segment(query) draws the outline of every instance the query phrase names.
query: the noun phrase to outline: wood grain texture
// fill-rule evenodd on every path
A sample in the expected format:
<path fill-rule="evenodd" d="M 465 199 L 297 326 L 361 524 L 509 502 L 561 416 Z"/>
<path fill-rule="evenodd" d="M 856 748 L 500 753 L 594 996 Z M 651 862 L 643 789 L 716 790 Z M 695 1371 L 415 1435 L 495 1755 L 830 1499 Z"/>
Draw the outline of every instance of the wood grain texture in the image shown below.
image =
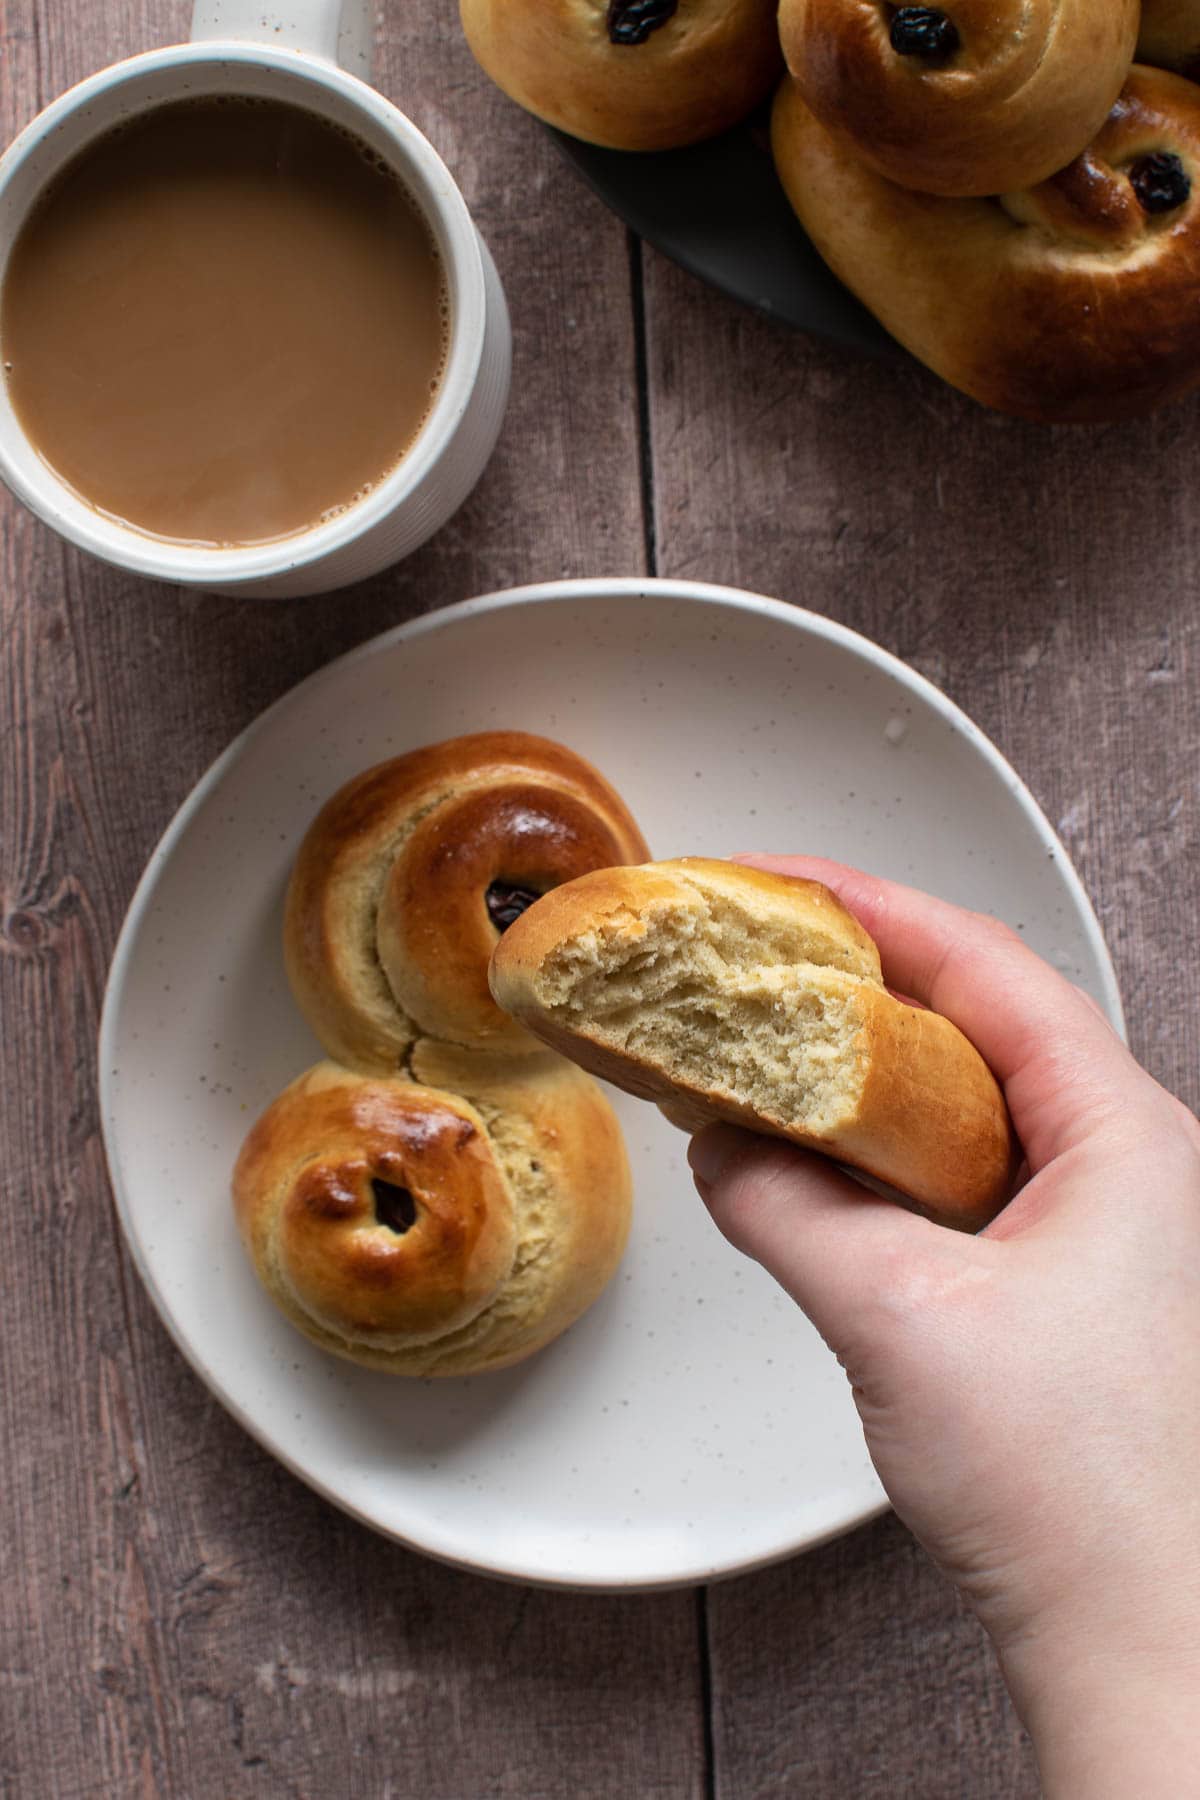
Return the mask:
<path fill-rule="evenodd" d="M 709 293 L 650 251 L 645 275 L 656 552 L 659 572 L 726 581 L 826 613 L 893 650 L 954 698 L 1006 752 L 1062 835 L 1094 902 L 1117 966 L 1134 1050 L 1160 1080 L 1195 1108 L 1200 1100 L 1200 968 L 1192 951 L 1200 898 L 1200 525 L 1188 496 L 1200 470 L 1200 405 L 1192 401 L 1140 424 L 1093 431 L 1039 429 L 987 414 L 912 364 L 878 365 L 811 342 Z M 981 1635 L 925 1561 L 899 1548 L 891 1521 L 778 1573 L 715 1588 L 709 1598 L 716 1789 L 723 1800 L 763 1796 L 960 1795 L 986 1800 L 1037 1794 L 1036 1770 Z"/>
<path fill-rule="evenodd" d="M 67 550 L 7 500 L 0 511 L 0 1012 L 21 1055 L 0 1096 L 7 1171 L 0 1237 L 10 1317 L 0 1388 L 8 1452 L 0 1468 L 0 1795 L 224 1800 L 241 1794 L 410 1800 L 700 1800 L 1015 1797 L 1037 1793 L 1032 1761 L 979 1631 L 894 1520 L 885 1520 L 793 1563 L 695 1595 L 605 1599 L 536 1593 L 443 1568 L 378 1539 L 314 1497 L 253 1445 L 192 1376 L 156 1321 L 119 1240 L 100 1149 L 92 1050 L 107 961 L 137 875 L 172 811 L 229 738 L 304 673 L 389 625 L 489 588 L 553 575 L 643 571 L 648 540 L 660 572 L 731 581 L 816 608 L 882 641 L 952 694 L 1005 749 L 1062 832 L 1096 903 L 1119 966 L 1135 1049 L 1186 1100 L 1200 1102 L 1200 1008 L 1194 947 L 1200 899 L 1198 520 L 1190 500 L 1200 458 L 1197 405 L 1110 432 L 1043 432 L 985 415 L 913 367 L 869 366 L 752 317 L 647 252 L 631 259 L 625 232 L 574 179 L 540 131 L 488 87 L 459 43 L 452 0 L 381 15 L 376 76 L 446 156 L 496 257 L 514 310 L 514 397 L 497 455 L 459 517 L 402 567 L 328 600 L 254 603 L 180 594 L 122 576 Z M 0 15 L 0 119 L 6 139 L 54 94 L 113 58 L 185 35 L 188 9 L 176 0 L 10 0 Z M 646 390 L 639 395 L 639 295 L 644 287 Z"/>
<path fill-rule="evenodd" d="M 136 877 L 175 806 L 231 736 L 309 669 L 388 625 L 477 592 L 533 577 L 643 566 L 634 342 L 625 230 L 566 181 L 545 137 L 490 90 L 459 45 L 448 5 L 440 18 L 398 12 L 379 39 L 379 82 L 415 115 L 456 171 L 508 285 L 516 328 L 514 397 L 500 448 L 478 490 L 454 522 L 404 567 L 327 602 L 225 602 L 150 586 L 77 556 L 6 500 L 3 512 L 2 1012 L 20 1025 L 24 1076 L 1 1094 L 9 1202 L 0 1221 L 8 1291 L 21 1299 L 4 1371 L 3 1666 L 0 1670 L 0 1791 L 6 1796 L 220 1800 L 247 1793 L 298 1796 L 648 1796 L 688 1800 L 702 1792 L 704 1743 L 697 1608 L 693 1595 L 621 1600 L 532 1593 L 443 1568 L 380 1540 L 327 1507 L 256 1449 L 194 1379 L 159 1326 L 119 1243 L 98 1131 L 92 1052 L 108 956 Z M 96 10 L 47 3 L 5 11 L 2 103 L 8 136 L 46 100 L 108 59 L 186 35 L 187 8 L 113 0 Z"/>
<path fill-rule="evenodd" d="M 775 1800 L 776 1796 L 812 1796 L 814 1800 L 855 1800 L 859 1796 L 886 1796 L 886 1800 L 1023 1800 L 1040 1792 L 1030 1750 L 982 1633 L 897 1520 L 890 1518 L 778 1568 L 711 1591 L 716 1793 L 724 1800 Z"/>

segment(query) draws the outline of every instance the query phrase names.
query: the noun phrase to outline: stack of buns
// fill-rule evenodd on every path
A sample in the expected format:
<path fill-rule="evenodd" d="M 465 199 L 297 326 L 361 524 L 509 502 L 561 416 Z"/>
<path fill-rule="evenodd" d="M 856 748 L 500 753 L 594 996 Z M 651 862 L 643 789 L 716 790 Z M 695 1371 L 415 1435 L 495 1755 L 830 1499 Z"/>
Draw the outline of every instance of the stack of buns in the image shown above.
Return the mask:
<path fill-rule="evenodd" d="M 1129 0 L 953 0 L 947 11 L 906 7 L 884 10 L 863 0 L 781 0 L 780 31 L 790 71 L 773 105 L 772 144 L 778 172 L 797 216 L 829 265 L 904 345 L 952 384 L 1000 411 L 1042 422 L 1101 422 L 1142 414 L 1200 383 L 1200 339 L 1194 321 L 1200 271 L 1200 89 L 1179 74 L 1132 62 L 1141 28 L 1140 52 L 1185 65 L 1191 36 L 1178 5 L 1141 10 Z"/>
<path fill-rule="evenodd" d="M 253 1268 L 281 1311 L 317 1345 L 367 1366 L 411 1376 L 458 1375 L 507 1366 L 548 1344 L 591 1305 L 617 1267 L 629 1226 L 632 1183 L 613 1110 L 596 1084 L 500 1011 L 488 991 L 488 960 L 502 933 L 540 894 L 582 872 L 644 858 L 646 845 L 622 801 L 591 765 L 551 741 L 517 732 L 488 732 L 430 746 L 368 770 L 334 794 L 304 837 L 289 885 L 284 924 L 285 961 L 294 996 L 329 1058 L 299 1076 L 253 1125 L 232 1177 L 235 1213 Z"/>
<path fill-rule="evenodd" d="M 723 0 L 460 0 L 468 43 L 495 82 L 531 112 L 579 138 L 625 150 L 674 148 L 714 135 L 746 117 L 784 75 L 772 108 L 771 145 L 781 183 L 802 225 L 831 268 L 900 342 L 952 384 L 995 409 L 1041 422 L 1101 422 L 1144 413 L 1200 384 L 1200 334 L 1193 328 L 1200 248 L 1200 0 L 948 0 L 944 7 L 883 4 L 878 0 L 778 0 Z"/>

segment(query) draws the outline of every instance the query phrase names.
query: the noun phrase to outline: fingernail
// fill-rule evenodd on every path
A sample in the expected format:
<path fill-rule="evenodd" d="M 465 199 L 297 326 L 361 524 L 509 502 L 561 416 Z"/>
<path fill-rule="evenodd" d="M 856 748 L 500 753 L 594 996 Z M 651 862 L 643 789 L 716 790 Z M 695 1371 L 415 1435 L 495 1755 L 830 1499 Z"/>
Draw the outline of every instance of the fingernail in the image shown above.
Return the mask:
<path fill-rule="evenodd" d="M 691 1140 L 687 1153 L 688 1162 L 695 1176 L 706 1185 L 716 1182 L 741 1145 L 746 1134 L 731 1126 L 717 1124 L 706 1127 Z"/>

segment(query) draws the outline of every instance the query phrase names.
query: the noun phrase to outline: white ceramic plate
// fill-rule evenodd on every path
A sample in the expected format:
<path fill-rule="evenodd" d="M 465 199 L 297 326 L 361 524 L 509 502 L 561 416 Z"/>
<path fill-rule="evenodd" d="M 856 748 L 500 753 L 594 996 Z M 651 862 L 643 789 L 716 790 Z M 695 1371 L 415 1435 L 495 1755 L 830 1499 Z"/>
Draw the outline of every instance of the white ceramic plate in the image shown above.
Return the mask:
<path fill-rule="evenodd" d="M 279 945 L 282 896 L 293 852 L 320 801 L 371 761 L 468 730 L 511 725 L 557 737 L 598 764 L 631 804 L 656 855 L 818 850 L 1003 916 L 1121 1021 L 1114 976 L 1091 908 L 1048 823 L 998 752 L 938 691 L 870 643 L 819 617 L 744 593 L 683 582 L 619 580 L 549 584 L 471 601 L 390 632 L 309 678 L 235 741 L 188 798 L 155 853 L 133 900 L 112 968 L 101 1033 L 102 1115 L 112 1177 L 130 1249 L 163 1320 L 193 1367 L 247 1430 L 314 1488 L 376 1529 L 443 1559 L 513 1578 L 582 1587 L 658 1587 L 738 1572 L 817 1543 L 875 1514 L 883 1505 L 843 1375 L 814 1332 L 764 1274 L 723 1244 L 692 1191 L 681 1137 L 651 1107 L 617 1096 L 636 1174 L 636 1225 L 622 1270 L 594 1310 L 550 1350 L 512 1372 L 425 1384 L 362 1371 L 311 1348 L 262 1296 L 242 1257 L 228 1206 L 229 1172 L 248 1124 L 319 1051 L 287 994 Z"/>

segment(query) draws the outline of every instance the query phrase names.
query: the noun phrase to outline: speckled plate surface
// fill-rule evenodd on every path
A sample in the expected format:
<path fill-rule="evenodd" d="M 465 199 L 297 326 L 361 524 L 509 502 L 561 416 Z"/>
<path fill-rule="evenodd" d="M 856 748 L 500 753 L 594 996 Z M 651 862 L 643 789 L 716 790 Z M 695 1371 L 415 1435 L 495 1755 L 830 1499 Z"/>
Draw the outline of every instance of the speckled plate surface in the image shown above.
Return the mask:
<path fill-rule="evenodd" d="M 227 1180 L 240 1141 L 257 1112 L 319 1052 L 288 996 L 279 947 L 282 896 L 293 852 L 320 801 L 371 761 L 462 731 L 509 725 L 550 734 L 594 760 L 629 801 L 657 855 L 804 849 L 847 859 L 1005 917 L 1121 1020 L 1117 988 L 1095 919 L 1063 850 L 1017 777 L 976 729 L 930 685 L 869 643 L 818 617 L 757 597 L 691 583 L 621 580 L 548 584 L 468 602 L 388 633 L 308 679 L 237 739 L 191 794 L 151 859 L 117 946 L 100 1034 L 102 1109 L 110 1166 L 129 1247 L 165 1324 L 195 1369 L 244 1427 L 310 1485 L 373 1527 L 440 1558 L 507 1577 L 580 1587 L 660 1587 L 730 1574 L 799 1551 L 870 1517 L 883 1505 L 842 1373 L 809 1326 L 766 1277 L 720 1241 L 691 1188 L 682 1139 L 651 1107 L 617 1096 L 635 1168 L 637 1217 L 625 1264 L 597 1307 L 557 1344 L 522 1367 L 493 1376 L 422 1384 L 361 1371 L 312 1349 L 274 1312 L 244 1265 L 230 1214 Z"/>

